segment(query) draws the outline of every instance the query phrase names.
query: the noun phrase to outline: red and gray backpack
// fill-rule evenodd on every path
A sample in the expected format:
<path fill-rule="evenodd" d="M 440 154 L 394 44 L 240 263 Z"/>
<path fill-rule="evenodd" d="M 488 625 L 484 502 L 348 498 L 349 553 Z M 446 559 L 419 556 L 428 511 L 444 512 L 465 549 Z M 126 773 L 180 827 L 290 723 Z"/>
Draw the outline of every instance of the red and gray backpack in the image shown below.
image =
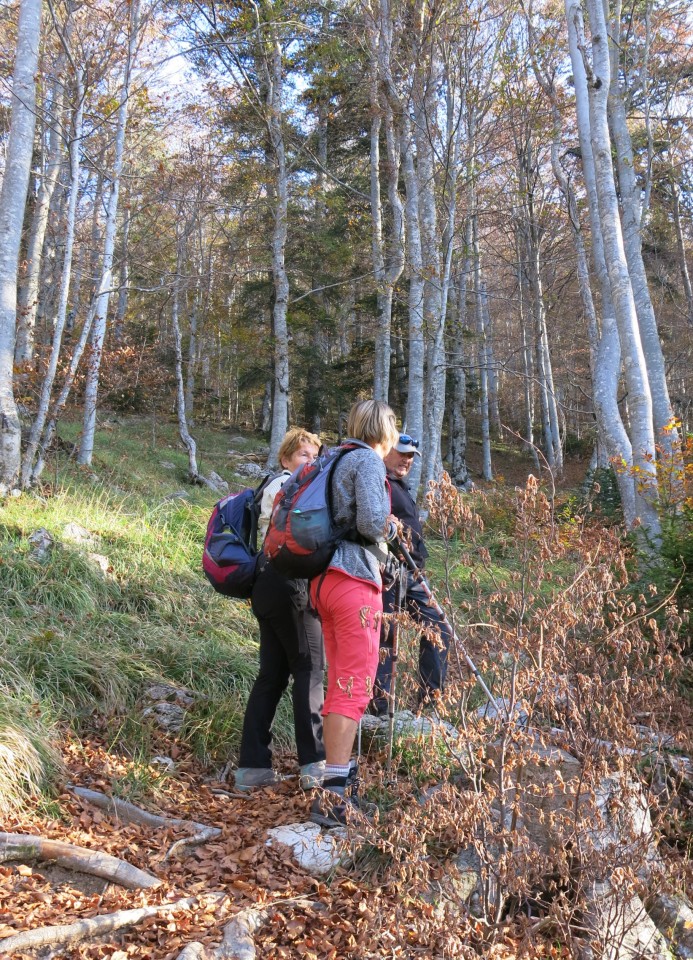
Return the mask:
<path fill-rule="evenodd" d="M 272 515 L 263 546 L 264 552 L 277 571 L 287 577 L 311 579 L 324 571 L 328 566 L 339 540 L 351 539 L 354 532 L 350 525 L 339 527 L 335 524 L 333 512 L 333 496 L 331 479 L 336 466 L 343 456 L 352 450 L 369 447 L 364 443 L 353 440 L 317 458 L 313 463 L 298 467 L 276 495 Z"/>
<path fill-rule="evenodd" d="M 246 599 L 250 597 L 257 574 L 257 565 L 260 554 L 257 545 L 257 532 L 262 494 L 266 486 L 278 474 L 272 474 L 264 478 L 258 489 L 246 488 L 223 498 L 215 506 L 207 526 L 202 563 L 204 573 L 216 591 L 223 595 L 238 599 Z"/>

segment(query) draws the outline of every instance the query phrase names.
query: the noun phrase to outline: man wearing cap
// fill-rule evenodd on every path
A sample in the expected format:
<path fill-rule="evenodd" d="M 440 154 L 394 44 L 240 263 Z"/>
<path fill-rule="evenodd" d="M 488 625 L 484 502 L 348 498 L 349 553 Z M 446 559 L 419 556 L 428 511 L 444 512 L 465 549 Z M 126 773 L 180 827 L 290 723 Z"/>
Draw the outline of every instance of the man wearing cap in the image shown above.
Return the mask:
<path fill-rule="evenodd" d="M 419 659 L 419 706 L 435 699 L 442 689 L 446 675 L 448 650 L 451 638 L 450 629 L 428 601 L 424 590 L 408 572 L 405 609 L 415 621 L 439 635 L 431 638 L 424 633 L 420 636 Z M 428 552 L 425 546 L 417 507 L 406 482 L 416 456 L 420 456 L 419 441 L 404 433 L 384 459 L 391 492 L 391 512 L 402 522 L 410 553 L 419 569 L 423 569 Z M 371 708 L 374 713 L 384 716 L 388 711 L 388 696 L 391 692 L 393 668 L 391 654 L 393 642 L 391 624 L 384 624 L 381 636 L 381 659 L 377 671 Z M 397 582 L 383 592 L 383 614 L 395 611 L 397 597 Z"/>

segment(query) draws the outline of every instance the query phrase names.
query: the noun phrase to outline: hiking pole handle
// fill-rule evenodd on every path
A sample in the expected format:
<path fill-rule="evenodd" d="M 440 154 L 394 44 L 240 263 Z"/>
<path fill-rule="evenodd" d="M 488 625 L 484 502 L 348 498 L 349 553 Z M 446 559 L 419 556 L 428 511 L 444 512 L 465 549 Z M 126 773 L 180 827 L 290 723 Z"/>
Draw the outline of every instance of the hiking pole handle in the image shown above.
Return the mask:
<path fill-rule="evenodd" d="M 403 559 L 416 582 L 422 587 L 430 604 L 434 608 L 450 631 L 454 642 L 455 642 L 472 674 L 498 715 L 504 714 L 509 720 L 507 708 L 502 710 L 498 702 L 491 692 L 479 670 L 467 652 L 466 647 L 457 634 L 440 604 L 435 597 L 422 571 L 417 565 L 407 547 L 400 538 L 396 537 L 390 543 Z"/>

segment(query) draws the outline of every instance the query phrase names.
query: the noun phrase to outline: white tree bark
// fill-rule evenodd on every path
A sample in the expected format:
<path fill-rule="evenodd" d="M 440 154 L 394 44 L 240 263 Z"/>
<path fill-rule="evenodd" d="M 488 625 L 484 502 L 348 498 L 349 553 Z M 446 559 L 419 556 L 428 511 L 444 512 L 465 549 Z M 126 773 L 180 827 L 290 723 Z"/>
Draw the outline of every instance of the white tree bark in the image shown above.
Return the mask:
<path fill-rule="evenodd" d="M 183 362 L 182 339 L 180 325 L 180 312 L 181 290 L 184 262 L 185 237 L 181 235 L 178 239 L 176 263 L 176 272 L 173 284 L 171 319 L 174 338 L 176 389 L 176 411 L 180 437 L 188 453 L 188 466 L 189 478 L 193 483 L 199 480 L 199 471 L 196 456 L 196 442 L 189 432 L 186 414 L 185 395 L 185 382 L 183 368 Z M 182 219 L 182 211 L 178 210 L 177 223 Z"/>
<path fill-rule="evenodd" d="M 18 302 L 19 312 L 15 350 L 15 361 L 18 365 L 33 360 L 35 327 L 39 295 L 39 281 L 41 274 L 42 256 L 51 203 L 63 159 L 63 142 L 62 131 L 65 81 L 61 74 L 65 56 L 60 56 L 57 61 L 48 121 L 50 128 L 47 147 L 47 154 L 36 201 L 27 248 L 27 270 L 26 279 L 19 292 Z"/>
<path fill-rule="evenodd" d="M 518 294 L 518 316 L 520 325 L 522 353 L 525 429 L 525 448 L 531 453 L 536 469 L 540 470 L 540 463 L 534 436 L 534 413 L 535 407 L 534 394 L 535 374 L 529 334 L 527 328 L 527 317 L 526 302 L 528 298 L 528 281 L 524 263 L 524 232 L 521 209 L 516 208 L 513 215 L 517 286 Z"/>
<path fill-rule="evenodd" d="M 82 435 L 77 460 L 81 465 L 91 465 L 93 452 L 101 361 L 106 333 L 108 308 L 112 284 L 112 271 L 116 236 L 118 204 L 129 108 L 131 75 L 134 64 L 139 26 L 139 0 L 134 0 L 129 9 L 129 27 L 128 48 L 124 66 L 121 98 L 118 113 L 113 168 L 111 178 L 111 187 L 106 218 L 100 287 L 97 295 L 91 337 L 91 355 L 86 379 Z"/>
<path fill-rule="evenodd" d="M 609 123 L 615 154 L 618 179 L 623 242 L 652 400 L 652 412 L 656 441 L 671 457 L 679 434 L 672 427 L 673 412 L 667 386 L 664 359 L 642 254 L 640 186 L 636 180 L 635 163 L 623 94 L 619 86 L 618 69 L 620 34 L 620 1 L 617 5 L 612 23 L 611 62 L 611 79 L 607 102 Z"/>
<path fill-rule="evenodd" d="M 91 304 L 83 325 L 78 342 L 75 347 L 71 358 L 69 367 L 59 394 L 52 407 L 38 446 L 36 462 L 31 474 L 31 482 L 35 483 L 41 475 L 45 466 L 45 457 L 55 434 L 59 417 L 64 408 L 72 388 L 78 367 L 89 339 L 94 318 L 97 300 L 95 299 Z M 106 276 L 102 278 L 102 283 L 110 282 L 110 278 Z"/>
<path fill-rule="evenodd" d="M 569 45 L 576 97 L 576 112 L 591 231 L 591 255 L 600 293 L 601 307 L 601 326 L 599 343 L 595 358 L 593 382 L 593 400 L 599 433 L 605 445 L 609 459 L 617 465 L 616 476 L 626 522 L 630 528 L 636 519 L 635 490 L 632 474 L 632 448 L 618 404 L 618 389 L 621 360 L 620 342 L 606 263 L 597 195 L 596 177 L 590 132 L 589 99 L 587 79 L 582 53 L 585 43 L 582 10 L 577 0 L 566 0 L 565 4 Z"/>
<path fill-rule="evenodd" d="M 284 75 L 282 50 L 273 21 L 273 4 L 267 0 L 262 6 L 267 16 L 267 22 L 261 25 L 267 32 L 263 51 L 257 55 L 256 67 L 263 79 L 268 129 L 274 168 L 274 222 L 272 238 L 272 272 L 275 296 L 273 309 L 274 367 L 272 414 L 268 460 L 268 468 L 276 467 L 279 447 L 288 427 L 289 381 L 289 340 L 287 318 L 289 283 L 285 265 L 285 252 L 288 223 L 288 176 L 283 125 L 283 89 Z"/>
<path fill-rule="evenodd" d="M 13 79 L 10 130 L 0 201 L 0 496 L 17 482 L 20 468 L 21 427 L 13 391 L 13 369 L 17 312 L 17 277 L 23 218 L 29 182 L 35 124 L 35 79 L 38 63 L 41 22 L 42 0 L 22 0 L 20 8 Z"/>
<path fill-rule="evenodd" d="M 470 186 L 470 207 L 472 219 L 472 248 L 475 312 L 478 348 L 479 384 L 479 399 L 481 418 L 482 460 L 482 477 L 489 482 L 493 479 L 491 449 L 487 356 L 485 338 L 486 339 L 482 295 L 482 276 L 481 259 L 478 235 L 478 222 L 476 184 L 473 180 Z"/>
<path fill-rule="evenodd" d="M 369 26 L 370 73 L 369 80 L 372 113 L 370 137 L 370 195 L 372 234 L 372 256 L 377 298 L 377 321 L 375 339 L 374 398 L 387 401 L 389 397 L 392 307 L 394 287 L 402 272 L 404 264 L 403 229 L 403 207 L 398 188 L 400 165 L 400 146 L 395 132 L 392 105 L 388 92 L 388 85 L 391 81 L 392 29 L 389 0 L 381 0 L 376 17 L 371 18 Z M 381 189 L 381 163 L 380 144 L 383 128 L 386 142 L 386 173 L 389 208 L 390 237 L 386 238 L 384 234 Z M 385 91 L 381 97 L 381 85 Z"/>
<path fill-rule="evenodd" d="M 128 254 L 131 218 L 129 202 L 125 207 L 121 232 L 120 257 L 120 278 L 118 298 L 113 327 L 115 339 L 121 341 L 123 336 L 123 326 L 128 304 L 129 290 L 129 258 Z"/>
<path fill-rule="evenodd" d="M 424 371 L 425 353 L 423 331 L 424 327 L 423 264 L 419 218 L 419 197 L 418 182 L 414 161 L 414 147 L 410 119 L 404 113 L 402 128 L 402 165 L 406 195 L 406 230 L 409 278 L 408 311 L 409 376 L 405 424 L 406 431 L 419 439 L 423 438 Z M 421 461 L 415 456 L 409 482 L 412 495 L 416 498 L 421 476 Z"/>
<path fill-rule="evenodd" d="M 48 365 L 42 382 L 37 410 L 27 446 L 22 462 L 22 487 L 27 488 L 33 480 L 34 461 L 47 419 L 51 395 L 56 374 L 66 320 L 72 267 L 77 202 L 79 191 L 80 149 L 82 134 L 84 103 L 84 88 L 81 70 L 78 66 L 76 81 L 76 99 L 72 135 L 69 146 L 70 164 L 70 186 L 65 231 L 65 245 L 57 313 L 53 327 L 53 337 Z"/>
<path fill-rule="evenodd" d="M 647 371 L 623 241 L 613 169 L 607 112 L 607 101 L 610 84 L 610 66 L 607 29 L 601 0 L 588 0 L 592 42 L 592 76 L 589 83 L 590 129 L 593 153 L 599 216 L 609 281 L 621 345 L 631 422 L 636 513 L 646 534 L 655 545 L 660 541 L 660 527 L 657 512 L 657 491 L 655 465 L 655 435 L 653 422 L 652 403 Z"/>
<path fill-rule="evenodd" d="M 414 97 L 414 121 L 419 202 L 419 212 L 424 278 L 424 321 L 426 352 L 424 419 L 424 430 L 422 439 L 421 476 L 424 492 L 439 473 L 441 466 L 441 439 L 445 400 L 445 361 L 443 335 L 444 323 L 442 240 L 439 227 L 437 207 L 434 146 L 433 138 L 438 122 L 438 86 L 442 78 L 442 69 L 433 43 L 430 37 L 418 53 L 413 89 Z"/>
<path fill-rule="evenodd" d="M 543 69 L 537 59 L 538 44 L 530 15 L 528 19 L 530 52 L 533 68 L 537 79 L 551 104 L 553 124 L 551 151 L 551 162 L 553 172 L 566 205 L 576 254 L 578 286 L 588 335 L 591 377 L 593 389 L 596 381 L 600 341 L 600 333 L 590 280 L 588 259 L 575 192 L 561 162 L 562 142 L 562 118 L 557 99 L 553 76 Z M 595 463 L 591 468 L 609 468 L 607 448 L 604 437 L 605 429 L 601 417 L 597 416 L 597 438 L 595 446 Z M 587 178 L 591 184 L 587 191 L 594 193 L 593 165 L 590 145 L 586 161 L 583 155 L 583 164 L 589 164 L 590 170 Z M 586 100 L 586 89 L 581 87 L 580 98 Z M 596 244 L 601 251 L 601 239 Z M 598 223 L 596 228 L 599 233 Z"/>
<path fill-rule="evenodd" d="M 687 305 L 687 315 L 688 323 L 693 325 L 693 289 L 687 263 L 684 237 L 681 220 L 680 205 L 680 186 L 675 180 L 671 182 L 672 199 L 672 213 L 676 238 L 679 265 L 684 293 Z"/>
<path fill-rule="evenodd" d="M 535 356 L 535 365 L 539 397 L 545 458 L 551 470 L 560 475 L 563 467 L 563 461 L 557 404 L 553 376 L 546 321 L 546 313 L 542 275 L 540 227 L 536 208 L 534 187 L 538 178 L 538 162 L 530 133 L 525 141 L 517 143 L 518 176 L 522 206 L 522 218 L 520 226 L 524 242 L 524 253 L 534 329 L 533 339 Z"/>
<path fill-rule="evenodd" d="M 472 241 L 472 220 L 467 216 L 465 227 L 465 241 L 463 257 L 460 262 L 457 295 L 454 307 L 450 356 L 451 364 L 452 395 L 449 419 L 449 438 L 447 456 L 451 479 L 456 486 L 465 487 L 469 482 L 469 473 L 466 460 L 467 438 L 466 405 L 465 336 L 469 326 L 467 309 L 469 285 L 472 269 L 472 262 L 470 254 Z"/>
<path fill-rule="evenodd" d="M 198 358 L 198 327 L 200 304 L 200 279 L 198 274 L 193 295 L 189 324 L 189 338 L 187 364 L 185 383 L 185 413 L 189 423 L 193 426 L 194 409 L 195 375 Z"/>
<path fill-rule="evenodd" d="M 502 436 L 502 425 L 500 412 L 499 389 L 499 376 L 498 365 L 495 358 L 494 331 L 489 302 L 488 289 L 485 280 L 482 284 L 482 304 L 484 323 L 486 360 L 488 373 L 489 407 L 490 425 L 498 437 Z"/>

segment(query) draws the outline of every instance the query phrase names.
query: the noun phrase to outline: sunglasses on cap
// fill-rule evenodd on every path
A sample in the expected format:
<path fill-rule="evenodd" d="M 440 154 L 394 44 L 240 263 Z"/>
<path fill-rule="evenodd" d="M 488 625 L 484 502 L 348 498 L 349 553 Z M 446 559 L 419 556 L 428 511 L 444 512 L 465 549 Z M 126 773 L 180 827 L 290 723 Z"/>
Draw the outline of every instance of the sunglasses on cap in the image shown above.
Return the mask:
<path fill-rule="evenodd" d="M 419 441 L 407 434 L 399 435 L 399 443 L 406 445 L 410 445 L 416 448 L 420 447 L 419 446 Z"/>

